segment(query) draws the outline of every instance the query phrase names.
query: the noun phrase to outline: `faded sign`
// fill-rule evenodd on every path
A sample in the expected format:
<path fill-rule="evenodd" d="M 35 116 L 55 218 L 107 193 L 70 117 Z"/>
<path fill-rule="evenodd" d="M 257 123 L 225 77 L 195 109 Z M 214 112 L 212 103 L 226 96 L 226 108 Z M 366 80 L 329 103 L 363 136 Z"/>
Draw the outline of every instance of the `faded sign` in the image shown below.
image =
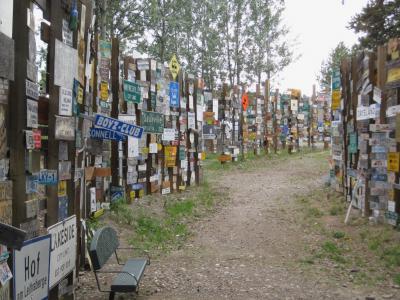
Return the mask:
<path fill-rule="evenodd" d="M 57 176 L 57 170 L 56 170 L 43 169 L 39 171 L 38 182 L 39 184 L 46 185 L 56 185 L 58 181 Z"/>
<path fill-rule="evenodd" d="M 142 99 L 141 87 L 140 86 L 138 83 L 129 81 L 128 80 L 124 80 L 123 83 L 123 89 L 124 99 L 126 102 L 141 103 Z"/>
<path fill-rule="evenodd" d="M 168 167 L 173 167 L 176 165 L 177 147 L 175 146 L 166 146 L 164 147 L 165 161 L 165 166 Z"/>
<path fill-rule="evenodd" d="M 71 178 L 71 161 L 60 161 L 58 165 L 58 174 L 59 180 L 70 180 Z"/>
<path fill-rule="evenodd" d="M 142 111 L 141 114 L 141 125 L 144 129 L 145 132 L 150 133 L 163 133 L 164 125 L 164 117 L 162 114 L 154 112 L 146 111 Z"/>
<path fill-rule="evenodd" d="M 60 116 L 54 116 L 56 117 L 55 126 L 55 139 L 60 140 L 64 140 L 73 141 L 75 138 L 75 121 L 74 117 Z"/>
<path fill-rule="evenodd" d="M 11 224 L 12 220 L 12 181 L 0 181 L 0 221 L 7 224 Z"/>
<path fill-rule="evenodd" d="M 78 78 L 78 54 L 77 50 L 67 45 L 56 39 L 55 42 L 55 55 L 54 64 L 55 68 L 54 73 L 54 84 L 58 86 L 67 87 L 73 87 L 74 78 Z"/>
<path fill-rule="evenodd" d="M 14 277 L 13 286 L 13 299 L 23 300 L 24 299 L 47 299 L 49 287 L 49 272 L 50 250 L 50 243 L 51 235 L 47 235 L 39 237 L 24 242 L 24 244 L 20 251 L 14 249 L 13 260 L 13 273 Z"/>
<path fill-rule="evenodd" d="M 33 100 L 27 99 L 27 127 L 36 128 L 38 127 L 38 102 L 37 102 Z"/>
<path fill-rule="evenodd" d="M 73 90 L 62 87 L 60 87 L 59 100 L 59 114 L 63 116 L 72 116 L 72 105 L 73 107 L 72 98 L 72 91 Z"/>
<path fill-rule="evenodd" d="M 189 112 L 188 113 L 188 128 L 190 129 L 194 129 L 196 128 L 195 119 L 195 113 Z"/>
<path fill-rule="evenodd" d="M 175 140 L 176 130 L 177 129 L 171 128 L 165 128 L 163 129 L 162 140 L 165 141 L 173 141 Z"/>
<path fill-rule="evenodd" d="M 77 233 L 76 230 L 76 216 L 74 215 L 52 226 L 47 229 L 49 234 L 51 234 L 50 272 L 49 279 L 49 283 L 50 289 L 73 270 L 75 266 L 76 254 Z"/>
<path fill-rule="evenodd" d="M 73 47 L 73 31 L 69 29 L 69 23 L 67 20 L 63 19 L 62 22 L 62 39 L 65 44 L 71 47 Z"/>
<path fill-rule="evenodd" d="M 0 32 L 0 77 L 2 78 L 6 78 L 10 80 L 14 80 L 14 40 L 8 37 L 4 34 Z M 3 1 L 2 6 L 6 3 L 7 3 L 7 1 Z M 3 6 L 1 10 L 0 11 L 0 15 L 3 11 Z M 0 28 L 2 25 L 0 21 L 0 23 Z M 12 18 L 12 13 L 10 15 Z"/>

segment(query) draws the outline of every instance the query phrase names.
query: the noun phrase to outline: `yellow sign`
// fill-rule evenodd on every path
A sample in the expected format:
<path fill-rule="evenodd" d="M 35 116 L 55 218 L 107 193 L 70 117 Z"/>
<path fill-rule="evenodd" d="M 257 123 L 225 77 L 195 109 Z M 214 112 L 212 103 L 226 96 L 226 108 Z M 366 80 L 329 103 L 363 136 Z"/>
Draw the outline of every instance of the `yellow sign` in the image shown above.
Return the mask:
<path fill-rule="evenodd" d="M 101 100 L 106 101 L 108 100 L 108 83 L 106 82 L 101 82 L 100 85 L 100 96 Z"/>
<path fill-rule="evenodd" d="M 387 83 L 395 82 L 396 81 L 400 81 L 400 68 L 392 68 L 388 70 L 387 77 Z"/>
<path fill-rule="evenodd" d="M 332 91 L 332 110 L 336 110 L 340 108 L 340 102 L 341 94 L 340 90 L 336 90 Z"/>
<path fill-rule="evenodd" d="M 180 67 L 180 65 L 177 59 L 175 54 L 174 54 L 171 59 L 170 63 L 169 64 L 169 69 L 172 74 L 174 81 L 179 73 Z"/>
<path fill-rule="evenodd" d="M 228 154 L 221 154 L 218 158 L 218 159 L 221 163 L 229 161 L 233 160 L 232 159 L 230 154 L 226 155 Z"/>
<path fill-rule="evenodd" d="M 165 146 L 164 150 L 165 156 L 165 166 L 168 167 L 173 167 L 176 165 L 177 147 L 175 146 Z"/>
<path fill-rule="evenodd" d="M 78 88 L 78 92 L 77 101 L 79 104 L 83 104 L 83 89 L 79 84 Z"/>
<path fill-rule="evenodd" d="M 203 162 L 206 158 L 206 152 L 201 152 L 201 160 L 203 160 Z"/>
<path fill-rule="evenodd" d="M 387 169 L 388 171 L 399 172 L 400 160 L 400 152 L 390 152 L 388 153 L 387 164 Z"/>
<path fill-rule="evenodd" d="M 58 184 L 58 197 L 62 197 L 67 195 L 67 182 L 65 181 L 59 181 Z"/>

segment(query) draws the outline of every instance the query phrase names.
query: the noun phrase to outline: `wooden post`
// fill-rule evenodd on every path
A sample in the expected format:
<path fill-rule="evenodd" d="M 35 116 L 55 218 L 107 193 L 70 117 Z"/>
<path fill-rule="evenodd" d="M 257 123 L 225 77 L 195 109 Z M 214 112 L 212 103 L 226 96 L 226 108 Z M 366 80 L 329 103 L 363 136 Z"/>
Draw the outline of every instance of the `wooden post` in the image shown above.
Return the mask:
<path fill-rule="evenodd" d="M 111 66 L 111 86 L 112 94 L 111 117 L 117 119 L 118 119 L 119 95 L 119 42 L 117 38 L 113 37 L 112 40 Z M 112 182 L 112 186 L 119 186 L 119 175 L 118 168 L 119 164 L 118 143 L 120 143 L 116 141 L 111 141 L 111 164 Z"/>
<path fill-rule="evenodd" d="M 278 129 L 277 122 L 278 124 L 277 117 L 277 111 L 279 95 L 279 89 L 276 89 L 275 92 L 273 107 L 274 107 L 273 114 L 274 112 L 273 119 L 273 123 L 274 137 L 273 135 L 274 141 L 274 153 L 277 154 L 278 144 Z"/>
<path fill-rule="evenodd" d="M 265 154 L 268 154 L 269 152 L 269 146 L 268 133 L 269 135 L 268 129 L 268 125 L 267 127 L 268 122 L 267 117 L 269 115 L 269 111 L 270 91 L 270 82 L 268 79 L 265 81 L 265 85 L 264 104 L 264 119 L 263 117 L 264 125 L 264 134 L 265 142 L 264 140 L 265 148 Z"/>

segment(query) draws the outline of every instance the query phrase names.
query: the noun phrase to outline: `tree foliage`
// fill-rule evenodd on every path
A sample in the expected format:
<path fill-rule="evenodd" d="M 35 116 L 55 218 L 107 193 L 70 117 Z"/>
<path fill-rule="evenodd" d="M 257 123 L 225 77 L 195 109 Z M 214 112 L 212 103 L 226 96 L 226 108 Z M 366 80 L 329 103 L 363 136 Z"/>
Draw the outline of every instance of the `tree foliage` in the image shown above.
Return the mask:
<path fill-rule="evenodd" d="M 323 61 L 321 65 L 320 73 L 317 77 L 322 90 L 331 91 L 331 78 L 333 70 L 340 67 L 342 60 L 350 55 L 351 51 L 343 42 L 339 42 L 339 43 L 330 53 L 327 60 Z"/>
<path fill-rule="evenodd" d="M 232 85 L 242 83 L 244 78 L 250 78 L 252 82 L 259 82 L 263 79 L 270 78 L 289 64 L 293 59 L 293 51 L 292 46 L 287 40 L 288 29 L 282 24 L 282 14 L 285 8 L 284 0 L 205 0 L 201 1 L 189 0 L 95 0 L 98 4 L 98 14 L 100 25 L 105 24 L 109 36 L 116 36 L 125 41 L 125 52 L 133 49 L 161 61 L 169 61 L 173 54 L 176 54 L 181 64 L 187 71 L 204 78 L 207 86 L 212 88 L 219 82 L 227 81 Z M 102 2 L 106 2 L 106 9 L 102 10 Z M 102 19 L 104 12 L 107 17 Z"/>
<path fill-rule="evenodd" d="M 385 43 L 391 38 L 398 37 L 400 34 L 400 0 L 372 0 L 363 8 L 362 12 L 354 16 L 348 26 L 357 33 L 363 33 L 364 35 L 359 38 L 360 47 L 372 50 L 376 47 Z"/>

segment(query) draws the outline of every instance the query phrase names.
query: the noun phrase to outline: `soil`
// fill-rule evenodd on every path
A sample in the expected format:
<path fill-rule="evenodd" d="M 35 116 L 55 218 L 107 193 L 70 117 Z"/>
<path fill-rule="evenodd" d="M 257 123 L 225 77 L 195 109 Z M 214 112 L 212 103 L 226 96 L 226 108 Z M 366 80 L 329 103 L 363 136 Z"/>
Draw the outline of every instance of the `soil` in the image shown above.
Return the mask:
<path fill-rule="evenodd" d="M 192 229 L 193 234 L 181 249 L 173 251 L 154 260 L 146 270 L 137 299 L 400 299 L 400 290 L 389 286 L 363 286 L 353 284 L 345 277 L 334 277 L 326 269 L 335 268 L 335 264 L 313 265 L 311 271 L 302 267 L 300 261 L 309 254 L 306 249 L 318 240 L 318 236 L 304 228 L 302 221 L 303 217 L 296 208 L 296 197 L 307 194 L 324 185 L 324 178 L 328 173 L 328 160 L 324 157 L 309 154 L 279 161 L 281 162 L 250 170 L 232 169 L 215 178 L 210 184 L 214 187 L 224 189 L 228 198 L 227 202 L 215 212 L 195 223 Z M 98 292 L 92 273 L 86 272 L 81 278 L 77 295 L 77 299 L 105 299 L 109 296 Z M 117 294 L 116 299 L 133 299 L 132 295 Z"/>

